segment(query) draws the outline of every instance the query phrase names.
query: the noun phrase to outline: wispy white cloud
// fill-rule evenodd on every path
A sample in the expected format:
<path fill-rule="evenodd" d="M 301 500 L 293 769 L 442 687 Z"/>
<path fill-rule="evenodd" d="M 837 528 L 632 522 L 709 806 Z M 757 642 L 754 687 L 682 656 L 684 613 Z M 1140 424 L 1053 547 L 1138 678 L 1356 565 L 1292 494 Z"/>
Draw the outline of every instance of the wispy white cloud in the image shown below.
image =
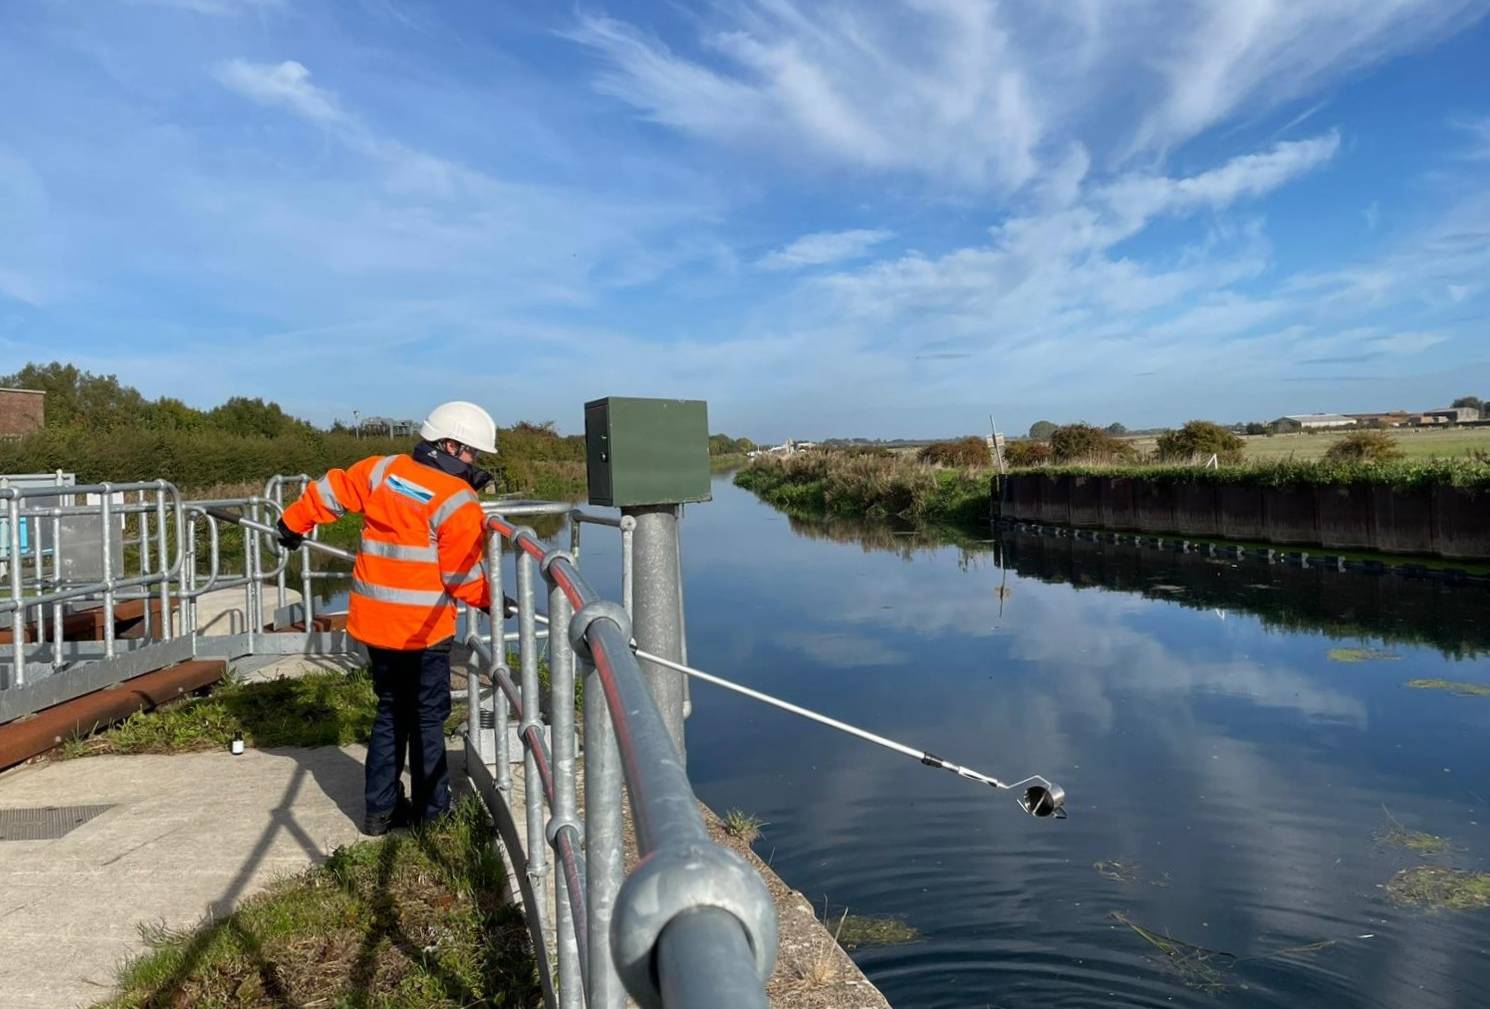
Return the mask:
<path fill-rule="evenodd" d="M 1093 4 L 1014 6 L 987 0 L 930 0 L 855 7 L 781 0 L 733 0 L 699 17 L 697 34 L 678 47 L 614 17 L 583 16 L 568 34 L 604 59 L 597 86 L 658 124 L 792 163 L 807 157 L 833 168 L 908 174 L 958 186 L 1014 192 L 1039 183 L 1052 171 L 1084 170 L 1094 144 L 1103 164 L 1166 151 L 1243 110 L 1254 116 L 1358 69 L 1441 37 L 1484 11 L 1480 0 L 1390 0 L 1363 8 L 1354 0 L 1293 4 L 1248 0 L 1177 5 L 1161 0 L 1138 0 L 1119 9 Z M 1290 126 L 1318 111 L 1318 103 Z"/>
<path fill-rule="evenodd" d="M 1149 10 L 1163 13 L 1154 33 L 1125 41 L 1144 51 L 1159 73 L 1160 97 L 1138 126 L 1130 149 L 1167 148 L 1199 133 L 1241 109 L 1259 110 L 1324 86 L 1350 72 L 1437 39 L 1483 13 L 1483 7 L 1472 0 L 1388 0 L 1364 5 L 1353 0 L 1315 0 L 1309 3 L 1278 3 L 1273 0 L 1223 0 L 1215 3 L 1155 4 Z"/>
<path fill-rule="evenodd" d="M 893 232 L 882 229 L 855 229 L 846 231 L 814 233 L 802 236 L 789 244 L 762 257 L 756 264 L 759 268 L 769 270 L 783 270 L 835 263 L 862 257 L 875 246 L 893 237 Z"/>
<path fill-rule="evenodd" d="M 724 22 L 704 30 L 698 45 L 713 59 L 683 55 L 629 23 L 598 15 L 582 17 L 569 36 L 593 49 L 607 61 L 597 86 L 659 123 L 728 144 L 763 148 L 792 159 L 798 151 L 833 165 L 922 173 L 966 185 L 1016 188 L 1031 180 L 1037 169 L 1036 149 L 1042 141 L 1042 121 L 1021 66 L 1020 50 L 989 4 L 937 1 L 910 13 L 883 8 L 796 4 L 786 0 L 728 5 Z"/>
<path fill-rule="evenodd" d="M 1266 152 L 1239 157 L 1213 170 L 1179 178 L 1149 174 L 1130 174 L 1091 188 L 1071 206 L 1010 219 L 994 229 L 990 245 L 957 249 L 932 260 L 914 253 L 825 279 L 822 284 L 837 297 L 836 307 L 856 316 L 883 319 L 935 311 L 962 332 L 1000 330 L 999 344 L 1092 321 L 1116 310 L 1132 313 L 1175 302 L 1181 295 L 1255 273 L 1267 255 L 1256 228 L 1214 237 L 1230 254 L 1218 258 L 1201 248 L 1164 271 L 1150 270 L 1127 258 L 1109 258 L 1106 251 L 1136 235 L 1158 217 L 1221 209 L 1266 193 L 1330 160 L 1338 147 L 1338 136 L 1329 134 L 1307 140 L 1279 143 Z"/>
<path fill-rule="evenodd" d="M 224 86 L 263 105 L 283 107 L 312 122 L 327 124 L 345 122 L 345 116 L 333 95 L 311 83 L 309 70 L 299 62 L 287 60 L 277 64 L 255 63 L 241 59 L 233 59 L 218 66 L 214 74 Z"/>
<path fill-rule="evenodd" d="M 286 0 L 127 0 L 131 5 L 173 8 L 210 16 L 225 17 L 234 17 L 248 13 L 259 13 L 283 8 L 286 4 Z"/>

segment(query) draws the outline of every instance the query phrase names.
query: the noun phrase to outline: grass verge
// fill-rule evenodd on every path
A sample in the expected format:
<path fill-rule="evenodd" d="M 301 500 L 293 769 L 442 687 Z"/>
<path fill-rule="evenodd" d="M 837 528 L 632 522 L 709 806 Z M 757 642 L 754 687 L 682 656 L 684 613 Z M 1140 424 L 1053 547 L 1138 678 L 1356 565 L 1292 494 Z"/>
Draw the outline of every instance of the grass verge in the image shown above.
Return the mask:
<path fill-rule="evenodd" d="M 185 931 L 155 929 L 146 934 L 152 948 L 120 969 L 120 994 L 98 1009 L 158 1009 L 189 1006 L 207 1009 L 281 1009 L 286 1006 L 398 1007 L 533 1006 L 542 1000 L 522 913 L 501 899 L 504 866 L 490 843 L 492 827 L 478 799 L 467 797 L 445 818 L 420 830 L 338 848 L 326 864 L 286 879 L 250 899 L 229 917 Z"/>
<path fill-rule="evenodd" d="M 368 741 L 377 704 L 370 674 L 363 669 L 347 673 L 333 671 L 308 674 L 302 677 L 249 683 L 227 682 L 207 693 L 150 711 L 136 713 L 114 727 L 94 735 L 65 741 L 59 751 L 63 758 L 105 754 L 180 753 L 225 748 L 240 731 L 249 746 L 258 747 L 345 745 Z M 464 705 L 453 711 L 446 725 L 447 734 L 458 730 L 464 719 Z"/>

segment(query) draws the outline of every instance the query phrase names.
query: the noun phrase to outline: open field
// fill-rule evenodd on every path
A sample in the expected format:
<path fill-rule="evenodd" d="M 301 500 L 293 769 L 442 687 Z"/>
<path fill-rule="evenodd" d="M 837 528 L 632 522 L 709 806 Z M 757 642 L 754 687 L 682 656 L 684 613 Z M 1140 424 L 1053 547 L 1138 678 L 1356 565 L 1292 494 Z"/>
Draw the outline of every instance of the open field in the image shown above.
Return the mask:
<path fill-rule="evenodd" d="M 1401 447 L 1408 458 L 1415 459 L 1463 457 L 1473 451 L 1490 452 L 1490 426 L 1485 427 L 1433 429 L 1395 429 L 1388 432 Z M 1250 461 L 1277 461 L 1291 458 L 1302 461 L 1319 459 L 1346 431 L 1338 431 L 1292 434 L 1243 436 L 1246 459 Z M 1149 436 L 1128 439 L 1140 453 L 1148 454 L 1155 450 L 1156 438 Z"/>

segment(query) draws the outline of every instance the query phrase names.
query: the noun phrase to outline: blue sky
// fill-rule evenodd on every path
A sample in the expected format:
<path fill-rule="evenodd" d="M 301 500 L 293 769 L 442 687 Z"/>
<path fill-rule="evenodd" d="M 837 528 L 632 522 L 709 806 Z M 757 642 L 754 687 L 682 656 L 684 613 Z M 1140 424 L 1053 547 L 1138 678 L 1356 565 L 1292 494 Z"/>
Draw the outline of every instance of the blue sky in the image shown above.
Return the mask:
<path fill-rule="evenodd" d="M 1321 410 L 1428 407 L 1490 388 L 1490 2 L 1450 0 L 993 3 L 976 0 L 722 0 L 706 4 L 219 0 L 137 0 L 121 3 L 12 0 L 0 6 L 0 348 L 4 362 L 59 358 L 204 406 L 238 393 L 268 397 L 319 423 L 360 412 L 413 415 L 454 396 L 487 403 L 500 420 L 549 419 L 577 431 L 583 400 L 611 394 L 707 398 L 714 428 L 758 437 L 929 436 L 982 431 L 991 411 L 1008 430 L 1045 418 L 1143 426 Z"/>

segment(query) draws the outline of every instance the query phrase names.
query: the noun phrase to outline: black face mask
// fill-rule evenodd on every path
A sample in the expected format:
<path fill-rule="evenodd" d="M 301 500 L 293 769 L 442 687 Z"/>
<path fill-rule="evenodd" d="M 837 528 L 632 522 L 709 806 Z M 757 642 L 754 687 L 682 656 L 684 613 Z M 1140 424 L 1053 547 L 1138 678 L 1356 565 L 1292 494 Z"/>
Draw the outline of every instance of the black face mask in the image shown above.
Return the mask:
<path fill-rule="evenodd" d="M 464 461 L 438 447 L 435 443 L 422 439 L 411 452 L 412 457 L 419 462 L 465 480 L 478 493 L 494 479 L 490 473 Z"/>

